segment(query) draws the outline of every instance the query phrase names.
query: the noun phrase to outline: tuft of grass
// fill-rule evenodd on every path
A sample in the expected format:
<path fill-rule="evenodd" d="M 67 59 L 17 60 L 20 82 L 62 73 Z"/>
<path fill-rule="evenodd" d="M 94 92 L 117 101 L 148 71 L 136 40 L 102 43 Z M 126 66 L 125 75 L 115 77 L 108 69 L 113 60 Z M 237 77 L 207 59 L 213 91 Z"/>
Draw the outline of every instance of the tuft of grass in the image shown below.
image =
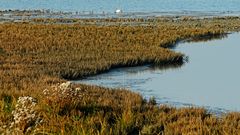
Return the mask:
<path fill-rule="evenodd" d="M 11 95 L 3 94 L 2 96 L 1 94 L 3 101 L 3 111 L 6 113 L 11 113 L 13 109 L 12 105 L 13 99 Z"/>
<path fill-rule="evenodd" d="M 1 49 L 0 47 L 0 55 L 3 55 L 5 52 L 2 47 Z"/>
<path fill-rule="evenodd" d="M 150 97 L 149 100 L 149 104 L 152 105 L 156 105 L 157 103 L 155 97 Z"/>

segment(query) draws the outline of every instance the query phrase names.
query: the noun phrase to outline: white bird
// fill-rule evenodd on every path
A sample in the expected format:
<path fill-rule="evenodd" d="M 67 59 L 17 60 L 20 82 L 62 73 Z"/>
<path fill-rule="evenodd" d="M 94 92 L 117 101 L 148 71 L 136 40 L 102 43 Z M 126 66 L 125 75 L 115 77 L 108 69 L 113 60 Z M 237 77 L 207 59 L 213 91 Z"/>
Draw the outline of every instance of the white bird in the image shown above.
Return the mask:
<path fill-rule="evenodd" d="M 117 14 L 121 14 L 122 12 L 122 10 L 120 9 L 118 9 L 114 12 Z"/>

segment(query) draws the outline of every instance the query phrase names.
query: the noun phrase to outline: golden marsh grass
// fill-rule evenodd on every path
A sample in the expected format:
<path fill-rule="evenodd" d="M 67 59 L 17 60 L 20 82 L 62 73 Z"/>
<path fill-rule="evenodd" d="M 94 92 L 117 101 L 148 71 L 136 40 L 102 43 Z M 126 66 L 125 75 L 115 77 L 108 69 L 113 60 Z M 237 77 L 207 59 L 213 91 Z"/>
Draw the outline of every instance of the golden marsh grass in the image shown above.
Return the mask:
<path fill-rule="evenodd" d="M 161 106 L 155 105 L 153 101 L 146 101 L 138 94 L 124 90 L 115 90 L 99 87 L 83 85 L 71 85 L 65 92 L 74 91 L 77 87 L 81 92 L 81 100 L 75 100 L 75 97 L 67 99 L 56 96 L 47 96 L 43 94 L 45 89 L 52 91 L 59 88 L 57 83 L 61 83 L 68 79 L 75 79 L 97 74 L 121 66 L 133 66 L 142 65 L 148 63 L 161 65 L 178 63 L 184 61 L 184 55 L 167 49 L 179 41 L 189 38 L 203 36 L 216 36 L 231 31 L 239 31 L 240 27 L 240 19 L 229 17 L 227 18 L 199 19 L 186 18 L 175 20 L 170 18 L 153 20 L 129 19 L 98 20 L 104 22 L 117 22 L 121 24 L 123 22 L 141 22 L 146 21 L 147 25 L 96 25 L 96 20 L 75 20 L 73 24 L 57 24 L 58 20 L 47 20 L 41 19 L 28 23 L 6 23 L 0 25 L 0 110 L 0 133 L 9 133 L 14 134 L 21 133 L 32 134 L 36 133 L 55 134 L 238 134 L 240 131 L 240 113 L 229 113 L 219 118 L 209 113 L 204 108 L 182 108 L 178 109 L 165 106 Z M 20 96 L 31 96 L 37 99 L 37 103 L 36 110 L 43 120 L 42 124 L 36 125 L 32 125 L 27 123 L 23 126 L 9 128 L 11 123 L 15 121 L 11 112 L 14 110 Z M 47 24 L 39 23 L 44 20 Z M 32 130 L 26 130 L 31 126 Z M 20 131 L 15 129 L 20 127 Z"/>

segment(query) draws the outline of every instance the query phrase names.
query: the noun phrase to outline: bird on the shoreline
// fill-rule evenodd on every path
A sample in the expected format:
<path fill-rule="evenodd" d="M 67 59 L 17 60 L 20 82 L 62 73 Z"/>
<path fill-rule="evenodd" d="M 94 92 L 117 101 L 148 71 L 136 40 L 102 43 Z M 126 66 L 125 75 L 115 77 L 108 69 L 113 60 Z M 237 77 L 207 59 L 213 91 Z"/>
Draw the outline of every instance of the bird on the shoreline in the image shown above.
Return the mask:
<path fill-rule="evenodd" d="M 122 12 L 122 10 L 120 9 L 116 9 L 115 13 L 117 14 L 121 14 Z"/>

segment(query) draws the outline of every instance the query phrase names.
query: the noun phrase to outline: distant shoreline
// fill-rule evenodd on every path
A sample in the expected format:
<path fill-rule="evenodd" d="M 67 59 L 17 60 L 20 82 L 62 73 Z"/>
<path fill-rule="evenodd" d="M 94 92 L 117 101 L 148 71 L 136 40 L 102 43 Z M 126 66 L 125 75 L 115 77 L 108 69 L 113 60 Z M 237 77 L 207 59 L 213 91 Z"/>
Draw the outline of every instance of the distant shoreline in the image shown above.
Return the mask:
<path fill-rule="evenodd" d="M 141 12 L 124 12 L 124 10 L 120 13 L 115 13 L 115 11 L 109 12 L 103 12 L 105 11 L 99 12 L 95 12 L 90 10 L 88 11 L 78 11 L 74 12 L 58 11 L 54 11 L 49 9 L 45 10 L 44 9 L 40 10 L 13 10 L 10 9 L 6 10 L 0 10 L 0 22 L 5 21 L 29 20 L 39 18 L 48 19 L 52 18 L 57 19 L 99 19 L 120 18 L 135 18 L 150 19 L 162 17 L 179 18 L 183 17 L 202 18 L 224 17 L 234 16 L 235 17 L 240 17 L 240 11 L 183 11 L 169 11 Z"/>

